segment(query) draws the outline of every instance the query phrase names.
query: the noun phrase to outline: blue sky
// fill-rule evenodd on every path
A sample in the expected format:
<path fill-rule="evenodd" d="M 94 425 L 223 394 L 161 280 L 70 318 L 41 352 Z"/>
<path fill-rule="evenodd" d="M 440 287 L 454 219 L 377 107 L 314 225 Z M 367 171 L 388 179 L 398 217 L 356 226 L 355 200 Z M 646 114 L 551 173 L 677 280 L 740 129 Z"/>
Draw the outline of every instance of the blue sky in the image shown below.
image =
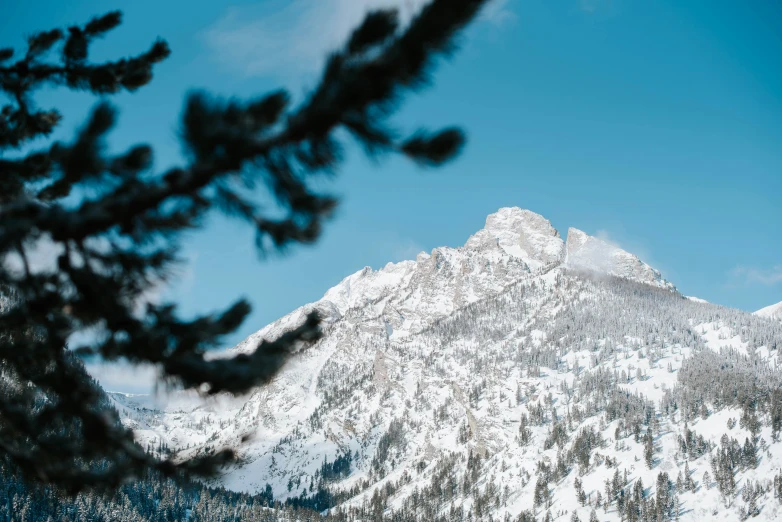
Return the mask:
<path fill-rule="evenodd" d="M 187 314 L 218 309 L 242 294 L 255 304 L 254 314 L 226 344 L 231 344 L 303 303 L 315 300 L 343 277 L 367 265 L 377 268 L 441 245 L 458 246 L 483 225 L 486 215 L 505 205 L 528 208 L 546 216 L 564 236 L 569 226 L 606 237 L 660 269 L 683 293 L 749 311 L 782 300 L 782 70 L 782 5 L 775 1 L 495 0 L 483 17 L 466 33 L 460 53 L 437 69 L 433 87 L 408 99 L 395 121 L 403 130 L 459 124 L 468 132 L 469 142 L 460 159 L 439 170 L 423 170 L 397 157 L 371 163 L 353 148 L 338 179 L 329 186 L 343 201 L 320 243 L 262 263 L 252 248 L 252 231 L 240 222 L 214 217 L 206 230 L 188 238 L 185 251 L 192 262 L 169 294 Z M 158 35 L 168 39 L 173 51 L 147 89 L 113 98 L 122 111 L 119 128 L 111 135 L 110 147 L 119 149 L 142 140 L 154 143 L 160 169 L 178 162 L 177 122 L 185 92 L 198 87 L 223 96 L 251 97 L 284 85 L 299 99 L 314 83 L 326 49 L 336 46 L 368 6 L 396 4 L 409 13 L 423 0 L 268 0 L 257 2 L 71 0 L 67 2 L 32 0 L 2 7 L 0 43 L 17 45 L 32 31 L 82 22 L 94 15 L 118 8 L 126 13 L 123 26 L 93 48 L 96 59 L 143 51 Z M 59 106 L 67 119 L 56 137 L 68 138 L 95 101 L 84 94 L 42 92 L 39 104 Z"/>

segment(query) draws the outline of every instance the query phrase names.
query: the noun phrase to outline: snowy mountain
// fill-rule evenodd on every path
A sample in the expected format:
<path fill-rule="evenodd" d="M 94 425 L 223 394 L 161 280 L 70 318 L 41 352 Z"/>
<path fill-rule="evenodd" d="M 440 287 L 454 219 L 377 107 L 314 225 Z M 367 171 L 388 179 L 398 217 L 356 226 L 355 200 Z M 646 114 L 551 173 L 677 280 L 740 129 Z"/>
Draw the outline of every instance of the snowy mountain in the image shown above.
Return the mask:
<path fill-rule="evenodd" d="M 754 312 L 754 315 L 767 318 L 776 319 L 782 321 L 782 301 L 773 305 L 768 306 Z"/>
<path fill-rule="evenodd" d="M 112 394 L 123 419 L 150 448 L 166 447 L 186 456 L 229 446 L 237 448 L 244 461 L 216 481 L 229 489 L 256 492 L 270 485 L 275 497 L 338 512 L 341 520 L 375 520 L 383 514 L 398 520 L 526 520 L 528 516 L 589 520 L 594 508 L 600 520 L 696 519 L 707 516 L 736 521 L 750 513 L 765 521 L 782 518 L 782 505 L 774 496 L 782 493 L 782 443 L 777 441 L 782 423 L 782 325 L 747 313 L 685 298 L 659 272 L 629 253 L 571 227 L 566 243 L 545 218 L 527 210 L 507 207 L 488 217 L 485 226 L 458 248 L 441 247 L 376 271 L 366 268 L 344 279 L 320 299 L 265 327 L 232 349 L 234 353 L 253 349 L 260 339 L 275 337 L 301 320 L 305 312 L 316 306 L 326 317 L 324 339 L 298 355 L 271 384 L 242 397 L 219 397 L 207 400 L 181 394 L 158 406 L 143 397 Z"/>
<path fill-rule="evenodd" d="M 388 264 L 377 272 L 368 267 L 347 277 L 326 293 L 322 299 L 299 309 L 252 335 L 232 350 L 238 351 L 253 350 L 262 337 L 274 338 L 287 328 L 299 323 L 311 308 L 318 308 L 331 324 L 348 314 L 359 330 L 385 332 L 392 339 L 401 338 L 424 328 L 470 303 L 496 294 L 523 275 L 559 264 L 564 257 L 564 243 L 557 232 L 545 218 L 532 212 L 515 208 L 504 208 L 487 218 L 485 227 L 469 238 L 464 246 L 459 248 L 438 247 L 429 254 L 421 252 L 415 260 Z"/>

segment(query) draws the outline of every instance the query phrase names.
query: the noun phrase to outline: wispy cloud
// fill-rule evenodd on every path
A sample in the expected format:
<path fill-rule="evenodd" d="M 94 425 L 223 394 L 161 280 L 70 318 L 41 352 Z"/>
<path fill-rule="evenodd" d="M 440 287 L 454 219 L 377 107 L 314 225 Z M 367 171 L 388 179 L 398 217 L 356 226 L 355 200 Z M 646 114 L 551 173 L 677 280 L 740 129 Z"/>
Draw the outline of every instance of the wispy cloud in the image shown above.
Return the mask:
<path fill-rule="evenodd" d="M 618 248 L 622 248 L 619 244 L 614 238 L 612 233 L 605 229 L 600 229 L 595 233 L 595 237 L 609 244 Z"/>
<path fill-rule="evenodd" d="M 652 250 L 644 240 L 628 234 L 620 227 L 618 232 L 601 229 L 594 233 L 596 237 L 613 246 L 619 248 L 636 256 L 643 262 L 655 269 L 661 272 L 666 279 L 671 280 L 675 279 L 675 272 L 666 262 L 662 261 L 652 254 Z"/>
<path fill-rule="evenodd" d="M 644 262 L 655 268 L 659 268 L 653 262 L 652 256 L 649 248 L 641 241 L 631 238 L 627 238 L 625 234 L 618 234 L 604 229 L 600 229 L 595 233 L 595 237 L 617 248 L 619 248 L 636 256 Z"/>
<path fill-rule="evenodd" d="M 371 266 L 378 268 L 383 264 L 389 262 L 395 263 L 400 261 L 415 260 L 418 254 L 427 251 L 425 247 L 411 238 L 402 236 L 395 231 L 385 231 L 382 233 L 378 234 L 376 238 L 366 246 L 364 252 L 373 260 L 379 264 Z"/>
<path fill-rule="evenodd" d="M 774 266 L 766 269 L 754 267 L 742 266 L 738 266 L 733 269 L 730 274 L 731 278 L 733 284 L 772 286 L 782 283 L 782 264 L 778 264 Z"/>
<path fill-rule="evenodd" d="M 248 6 L 228 8 L 220 18 L 202 34 L 203 39 L 215 59 L 232 69 L 249 76 L 280 74 L 297 76 L 310 74 L 318 70 L 323 63 L 326 53 L 338 47 L 345 39 L 352 29 L 360 23 L 367 11 L 380 8 L 397 7 L 403 23 L 410 20 L 429 0 L 294 0 L 286 3 L 276 2 L 264 2 Z M 510 0 L 494 0 L 483 10 L 482 19 L 497 25 L 503 25 L 513 20 L 514 16 L 507 5 Z"/>
<path fill-rule="evenodd" d="M 408 239 L 406 240 L 400 240 L 392 245 L 392 256 L 395 261 L 414 260 L 419 253 L 425 250 L 424 248 L 413 240 Z"/>

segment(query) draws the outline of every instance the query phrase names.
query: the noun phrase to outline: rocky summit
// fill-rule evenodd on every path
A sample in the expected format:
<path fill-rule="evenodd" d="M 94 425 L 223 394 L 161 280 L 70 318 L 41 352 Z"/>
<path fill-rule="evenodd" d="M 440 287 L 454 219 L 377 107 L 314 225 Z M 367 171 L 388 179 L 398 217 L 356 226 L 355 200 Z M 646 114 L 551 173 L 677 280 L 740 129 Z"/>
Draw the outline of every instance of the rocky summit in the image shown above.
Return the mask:
<path fill-rule="evenodd" d="M 182 457 L 234 447 L 243 459 L 214 482 L 237 492 L 269 492 L 275 499 L 309 507 L 340 520 L 530 520 L 674 520 L 738 520 L 752 516 L 765 521 L 782 520 L 782 442 L 781 322 L 762 313 L 755 315 L 684 297 L 656 270 L 623 249 L 571 227 L 565 241 L 546 218 L 528 210 L 504 208 L 486 218 L 486 224 L 460 247 L 438 247 L 411 260 L 356 272 L 326 292 L 322 298 L 264 327 L 228 352 L 244 352 L 298 324 L 306 312 L 317 307 L 325 318 L 323 340 L 296 355 L 272 383 L 242 397 L 201 398 L 176 394 L 155 405 L 146 397 L 110 394 L 124 420 L 148 448 L 165 447 Z"/>

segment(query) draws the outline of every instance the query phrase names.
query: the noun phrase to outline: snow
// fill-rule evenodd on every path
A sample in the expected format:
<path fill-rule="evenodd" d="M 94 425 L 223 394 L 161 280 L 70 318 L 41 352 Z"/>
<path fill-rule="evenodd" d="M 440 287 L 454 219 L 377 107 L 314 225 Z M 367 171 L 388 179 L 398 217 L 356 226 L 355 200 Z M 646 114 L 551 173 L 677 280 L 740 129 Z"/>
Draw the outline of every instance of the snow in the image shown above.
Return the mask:
<path fill-rule="evenodd" d="M 591 270 L 639 282 L 674 290 L 674 285 L 662 278 L 660 272 L 643 262 L 636 256 L 624 250 L 601 239 L 590 236 L 578 229 L 570 228 L 568 232 L 566 247 L 566 264 L 571 267 Z"/>
<path fill-rule="evenodd" d="M 754 312 L 754 316 L 755 315 L 766 318 L 775 319 L 782 321 L 782 301 L 773 305 L 768 306 Z"/>
<path fill-rule="evenodd" d="M 683 362 L 702 353 L 730 351 L 759 355 L 759 365 L 776 369 L 780 350 L 750 344 L 747 332 L 726 319 L 726 310 L 697 299 L 683 299 L 659 273 L 631 254 L 571 228 L 565 245 L 549 222 L 534 212 L 504 208 L 487 218 L 486 226 L 459 248 L 439 247 L 412 260 L 356 272 L 325 293 L 321 300 L 302 307 L 250 336 L 230 352 L 246 351 L 298 324 L 307 312 L 317 308 L 327 318 L 323 340 L 302 352 L 268 385 L 242 397 L 219 397 L 206 401 L 183 393 L 161 402 L 123 394 L 111 394 L 126 424 L 135 428 L 142 444 L 167 444 L 185 458 L 210 448 L 235 447 L 245 463 L 228 470 L 215 482 L 235 491 L 258 491 L 270 484 L 277 499 L 302 493 L 323 462 L 349 449 L 356 455 L 350 475 L 332 486 L 343 490 L 367 482 L 368 486 L 344 504 L 355 507 L 371 499 L 376 488 L 405 476 L 411 479 L 389 499 L 389 507 L 401 507 L 413 492 L 430 485 L 437 466 L 455 458 L 454 473 L 463 476 L 469 451 L 487 455 L 476 487 L 510 485 L 509 498 L 491 511 L 497 518 L 531 508 L 537 461 L 557 459 L 557 448 L 543 449 L 551 424 L 530 426 L 533 441 L 524 447 L 517 443 L 520 416 L 545 403 L 563 419 L 577 408 L 586 409 L 594 397 L 573 392 L 587 375 L 616 374 L 620 389 L 643 397 L 657 406 L 676 385 Z M 573 422 L 572 438 L 581 429 L 594 426 L 607 442 L 595 452 L 617 460 L 618 469 L 628 469 L 630 482 L 640 478 L 649 489 L 662 469 L 674 479 L 685 467 L 675 439 L 684 427 L 680 416 L 663 417 L 653 469 L 645 467 L 642 445 L 630 436 L 614 441 L 619 419 L 605 423 L 602 415 L 592 414 Z M 682 492 L 683 521 L 709 516 L 717 520 L 738 520 L 736 508 L 725 508 L 715 488 L 700 484 L 694 492 Z M 747 433 L 737 425 L 729 430 L 728 419 L 739 419 L 738 410 L 724 409 L 691 421 L 690 428 L 717 443 L 724 432 L 743 441 Z M 576 504 L 572 474 L 552 486 L 552 515 L 577 512 L 582 521 L 588 520 L 590 509 Z M 769 444 L 758 468 L 740 472 L 737 481 L 767 479 L 782 465 L 782 443 Z M 380 440 L 394 420 L 405 423 L 404 441 L 392 446 L 382 474 L 371 467 Z M 595 464 L 582 477 L 587 495 L 595 496 L 616 468 Z M 557 352 L 555 359 L 539 364 L 539 375 L 518 361 L 535 350 Z M 697 483 L 710 467 L 706 454 L 688 463 Z M 779 506 L 767 503 L 757 520 L 768 521 L 782 517 Z M 620 520 L 615 505 L 606 513 L 599 509 L 600 520 Z M 746 314 L 739 319 L 751 326 L 762 321 Z M 470 507 L 472 498 L 453 499 L 453 503 Z M 764 426 L 760 437 L 771 442 L 770 427 Z M 604 277 L 581 273 L 586 268 L 597 269 Z M 658 306 L 670 315 L 650 317 Z M 654 307 L 637 298 L 647 292 Z M 469 439 L 459 438 L 468 425 Z M 292 478 L 302 482 L 288 490 Z"/>
<path fill-rule="evenodd" d="M 748 355 L 748 344 L 742 341 L 740 336 L 733 333 L 731 328 L 720 322 L 716 323 L 712 323 L 700 324 L 695 326 L 696 331 L 700 332 L 707 346 L 718 353 L 723 349 L 733 349 L 744 355 Z"/>
<path fill-rule="evenodd" d="M 551 223 L 542 216 L 531 211 L 513 208 L 502 208 L 497 212 L 488 216 L 485 227 L 469 238 L 464 248 L 484 250 L 498 247 L 507 254 L 521 259 L 530 264 L 540 266 L 561 260 L 564 253 L 564 244 L 558 233 Z"/>

